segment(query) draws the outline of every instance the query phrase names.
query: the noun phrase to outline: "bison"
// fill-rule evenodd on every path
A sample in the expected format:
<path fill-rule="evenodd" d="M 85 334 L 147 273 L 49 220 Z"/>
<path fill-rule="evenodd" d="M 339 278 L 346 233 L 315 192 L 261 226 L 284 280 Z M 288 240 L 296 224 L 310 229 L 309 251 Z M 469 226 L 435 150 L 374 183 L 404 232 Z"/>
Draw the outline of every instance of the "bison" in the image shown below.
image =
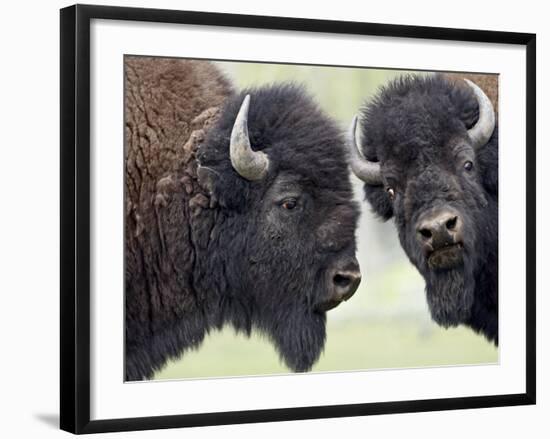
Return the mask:
<path fill-rule="evenodd" d="M 457 82 L 457 77 L 438 75 L 402 75 L 381 89 L 373 99 L 362 107 L 360 113 L 360 127 L 357 131 L 357 116 L 353 121 L 349 133 L 350 164 L 353 171 L 364 183 L 365 196 L 376 214 L 384 220 L 394 218 L 400 241 L 408 257 L 425 279 L 427 300 L 432 319 L 444 327 L 467 325 L 498 345 L 498 129 L 493 104 L 481 88 L 467 79 Z"/>
<path fill-rule="evenodd" d="M 127 56 L 125 62 L 125 379 L 131 381 L 148 379 L 169 360 L 199 346 L 208 332 L 229 325 L 248 336 L 254 328 L 272 340 L 283 361 L 292 371 L 309 371 L 322 352 L 326 336 L 326 312 L 354 294 L 362 277 L 355 256 L 355 231 L 359 209 L 354 201 L 347 167 L 345 137 L 300 85 L 285 83 L 236 92 L 215 64 L 204 61 Z"/>

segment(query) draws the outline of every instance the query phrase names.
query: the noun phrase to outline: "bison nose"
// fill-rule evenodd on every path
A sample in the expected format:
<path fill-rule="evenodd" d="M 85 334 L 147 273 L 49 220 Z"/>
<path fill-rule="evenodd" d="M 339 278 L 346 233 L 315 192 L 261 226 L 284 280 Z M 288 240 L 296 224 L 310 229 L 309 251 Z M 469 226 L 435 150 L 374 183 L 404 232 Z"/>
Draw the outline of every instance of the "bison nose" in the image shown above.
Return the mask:
<path fill-rule="evenodd" d="M 332 280 L 333 286 L 333 295 L 332 299 L 339 302 L 349 300 L 356 291 L 361 281 L 361 274 L 357 262 L 354 261 L 343 268 L 338 269 L 333 272 Z"/>
<path fill-rule="evenodd" d="M 328 277 L 327 292 L 328 294 L 324 297 L 323 301 L 316 305 L 316 311 L 325 312 L 337 306 L 352 297 L 361 282 L 361 275 L 356 258 L 341 261 L 335 266 L 327 272 Z"/>
<path fill-rule="evenodd" d="M 462 238 L 462 233 L 463 223 L 458 212 L 450 208 L 431 211 L 419 219 L 417 229 L 418 238 L 427 253 L 449 245 L 455 244 L 460 242 Z"/>

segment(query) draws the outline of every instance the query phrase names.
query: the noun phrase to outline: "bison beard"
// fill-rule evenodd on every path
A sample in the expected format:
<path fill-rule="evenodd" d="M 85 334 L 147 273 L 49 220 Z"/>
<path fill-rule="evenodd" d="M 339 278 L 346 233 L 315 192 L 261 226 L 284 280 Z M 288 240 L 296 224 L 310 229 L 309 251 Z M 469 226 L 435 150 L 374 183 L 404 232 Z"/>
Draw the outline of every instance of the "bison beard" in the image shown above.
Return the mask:
<path fill-rule="evenodd" d="M 213 64 L 206 62 L 128 56 L 125 60 L 126 126 L 125 306 L 126 310 L 125 364 L 127 380 L 148 379 L 170 359 L 179 357 L 186 350 L 198 347 L 209 332 L 229 325 L 247 336 L 256 328 L 273 341 L 282 359 L 293 371 L 308 371 L 320 356 L 325 342 L 325 313 L 317 309 L 332 297 L 326 274 L 336 266 L 357 268 L 355 260 L 355 229 L 358 215 L 347 170 L 344 139 L 334 122 L 324 114 L 302 88 L 289 84 L 253 89 L 237 95 Z M 233 151 L 240 156 L 263 151 L 253 160 L 234 158 Z M 236 130 L 237 113 L 248 123 Z M 249 102 L 248 118 L 242 108 Z M 234 148 L 233 138 L 242 143 Z M 290 198 L 293 209 L 285 207 Z"/>
<path fill-rule="evenodd" d="M 313 364 L 317 361 L 324 347 L 326 336 L 326 317 L 325 313 L 310 312 L 302 310 L 296 312 L 278 315 L 266 315 L 263 321 L 269 322 L 263 327 L 263 332 L 270 335 L 271 340 L 274 342 L 282 358 L 290 369 L 299 372 L 303 372 L 309 370 Z"/>
<path fill-rule="evenodd" d="M 468 320 L 471 314 L 471 309 L 473 304 L 475 283 L 472 269 L 470 259 L 467 258 L 463 266 L 458 268 L 443 270 L 431 270 L 425 275 L 426 283 L 426 292 L 429 308 L 433 319 L 439 324 L 445 327 L 455 326 Z"/>

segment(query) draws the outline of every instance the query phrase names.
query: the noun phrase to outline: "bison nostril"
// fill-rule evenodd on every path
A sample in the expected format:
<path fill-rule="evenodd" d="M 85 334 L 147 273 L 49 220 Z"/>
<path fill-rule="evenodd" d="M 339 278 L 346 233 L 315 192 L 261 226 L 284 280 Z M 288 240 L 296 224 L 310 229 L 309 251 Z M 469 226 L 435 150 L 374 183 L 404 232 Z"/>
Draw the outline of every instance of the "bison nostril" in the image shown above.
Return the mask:
<path fill-rule="evenodd" d="M 446 221 L 446 226 L 448 230 L 454 230 L 454 229 L 456 226 L 458 218 L 457 215 Z"/>
<path fill-rule="evenodd" d="M 351 278 L 347 276 L 339 274 L 337 274 L 333 277 L 333 281 L 336 286 L 344 288 L 350 285 L 351 281 Z"/>
<path fill-rule="evenodd" d="M 339 302 L 346 301 L 353 296 L 357 289 L 361 281 L 361 273 L 357 270 L 349 270 L 351 271 L 343 270 L 345 271 L 340 271 L 334 274 L 332 278 L 333 284 L 333 294 L 332 299 Z"/>
<path fill-rule="evenodd" d="M 419 230 L 419 232 L 424 238 L 429 239 L 432 237 L 432 231 L 426 228 L 423 228 Z"/>

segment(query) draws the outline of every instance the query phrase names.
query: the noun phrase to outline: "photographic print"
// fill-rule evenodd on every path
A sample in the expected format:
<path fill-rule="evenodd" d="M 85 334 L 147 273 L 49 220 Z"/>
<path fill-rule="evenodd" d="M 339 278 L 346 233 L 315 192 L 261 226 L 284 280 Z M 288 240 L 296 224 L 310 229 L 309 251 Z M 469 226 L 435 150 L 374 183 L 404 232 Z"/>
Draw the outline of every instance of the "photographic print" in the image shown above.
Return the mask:
<path fill-rule="evenodd" d="M 498 361 L 498 75 L 190 59 L 126 55 L 124 59 L 125 129 L 125 381 L 177 379 L 487 364 Z"/>
<path fill-rule="evenodd" d="M 535 404 L 535 344 L 535 34 L 184 11 L 77 5 L 61 10 L 61 191 L 60 426 L 65 431 L 85 433 L 259 422 Z"/>

